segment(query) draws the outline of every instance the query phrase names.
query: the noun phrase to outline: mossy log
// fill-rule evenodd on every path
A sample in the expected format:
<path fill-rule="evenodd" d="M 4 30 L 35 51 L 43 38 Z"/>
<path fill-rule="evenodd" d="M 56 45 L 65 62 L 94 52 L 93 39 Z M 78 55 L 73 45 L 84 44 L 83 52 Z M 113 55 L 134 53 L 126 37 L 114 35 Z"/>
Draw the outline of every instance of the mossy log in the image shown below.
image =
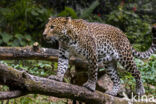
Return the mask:
<path fill-rule="evenodd" d="M 28 94 L 40 94 L 57 97 L 62 98 L 66 98 L 73 99 L 88 103 L 89 104 L 105 104 L 106 102 L 110 104 L 128 104 L 129 101 L 122 98 L 120 98 L 112 96 L 102 93 L 98 91 L 92 92 L 81 86 L 74 85 L 62 82 L 59 82 L 45 78 L 32 75 L 24 71 L 20 71 L 15 69 L 11 67 L 9 67 L 3 64 L 0 64 L 0 84 L 9 86 L 9 87 L 11 91 L 3 92 L 0 93 L 0 100 L 8 99 L 10 98 L 14 98 Z"/>
<path fill-rule="evenodd" d="M 33 46 L 21 47 L 0 47 L 0 60 L 42 60 L 53 61 L 57 61 L 58 51 L 57 49 L 47 48 L 39 48 L 38 43 L 37 46 L 35 42 Z M 87 69 L 87 65 L 88 66 L 86 61 L 82 61 L 81 59 L 73 57 L 71 57 L 70 60 L 70 64 L 74 65 L 78 65 L 78 66 L 80 65 L 85 68 Z"/>

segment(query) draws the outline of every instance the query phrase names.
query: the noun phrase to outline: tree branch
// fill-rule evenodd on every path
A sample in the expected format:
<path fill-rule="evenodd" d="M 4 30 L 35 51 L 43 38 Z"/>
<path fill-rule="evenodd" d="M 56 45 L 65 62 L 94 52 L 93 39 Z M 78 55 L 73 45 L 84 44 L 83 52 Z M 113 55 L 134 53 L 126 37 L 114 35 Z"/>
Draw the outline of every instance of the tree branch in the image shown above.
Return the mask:
<path fill-rule="evenodd" d="M 42 60 L 49 60 L 53 61 L 54 59 L 54 61 L 58 58 L 56 58 L 58 54 L 58 51 L 55 49 L 43 48 L 39 48 L 37 51 L 32 48 L 34 47 L 30 47 L 29 46 L 25 47 L 0 47 L 0 59 L 3 60 L 14 60 L 18 59 L 19 60 L 26 59 L 33 60 L 31 59 Z"/>
<path fill-rule="evenodd" d="M 28 46 L 26 47 L 0 47 L 0 60 L 24 60 L 22 59 L 27 60 L 42 60 L 53 61 L 57 61 L 58 51 L 59 50 L 48 48 L 41 48 L 34 46 L 32 47 Z M 86 61 L 82 61 L 81 59 L 73 57 L 71 57 L 70 60 L 70 64 L 75 65 L 80 65 L 87 69 L 87 65 L 88 66 Z"/>
<path fill-rule="evenodd" d="M 66 83 L 60 82 L 59 82 L 45 78 L 40 77 L 31 75 L 24 71 L 20 71 L 7 66 L 3 64 L 0 64 L 0 82 L 2 85 L 6 85 L 10 87 L 10 89 L 15 90 L 17 91 L 5 92 L 4 94 L 0 93 L 0 99 L 12 98 L 24 95 L 25 94 L 32 94 L 30 93 L 37 94 L 41 94 L 58 97 L 61 98 L 66 98 L 78 100 L 84 102 L 91 104 L 103 104 L 106 102 L 111 102 L 115 104 L 128 104 L 128 101 L 123 99 L 111 96 L 97 91 L 96 92 L 92 92 L 83 87 Z M 6 94 L 8 93 L 9 95 L 7 96 Z M 27 93 L 24 93 L 25 91 Z M 22 92 L 23 90 L 24 92 Z"/>
<path fill-rule="evenodd" d="M 4 100 L 8 99 L 15 98 L 26 95 L 27 93 L 24 92 L 19 90 L 15 90 L 13 91 L 6 91 L 2 92 L 1 90 L 0 95 L 0 100 Z"/>

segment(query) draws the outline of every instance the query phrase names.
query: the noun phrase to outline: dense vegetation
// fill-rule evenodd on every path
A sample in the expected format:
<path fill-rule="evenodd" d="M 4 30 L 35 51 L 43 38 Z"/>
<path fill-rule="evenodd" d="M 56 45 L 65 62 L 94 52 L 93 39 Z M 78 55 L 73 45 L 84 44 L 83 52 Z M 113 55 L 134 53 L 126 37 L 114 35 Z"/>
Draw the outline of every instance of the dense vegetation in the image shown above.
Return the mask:
<path fill-rule="evenodd" d="M 23 46 L 32 45 L 34 41 L 38 41 L 43 47 L 51 47 L 51 45 L 44 42 L 42 38 L 42 34 L 44 27 L 48 20 L 49 16 L 70 16 L 73 18 L 82 18 L 91 21 L 104 23 L 111 24 L 123 30 L 129 39 L 134 48 L 139 51 L 143 51 L 149 48 L 151 41 L 151 30 L 152 24 L 156 23 L 156 15 L 155 8 L 156 2 L 149 0 L 90 0 L 0 0 L 0 46 Z M 43 76 L 47 76 L 55 72 L 57 65 L 57 63 L 53 63 L 41 61 L 19 61 L 2 61 L 0 62 L 5 63 L 18 69 L 22 68 L 33 74 Z M 152 94 L 156 96 L 156 88 L 154 90 L 150 86 L 156 86 L 156 56 L 154 55 L 147 60 L 136 59 L 136 62 L 139 69 L 141 71 L 146 88 L 148 94 Z M 27 97 L 23 97 L 19 99 L 11 100 L 14 104 L 40 104 L 40 100 L 44 104 L 52 104 L 49 97 L 33 95 Z M 133 87 L 134 87 L 133 78 L 128 74 L 126 75 L 121 75 L 123 82 Z M 64 103 L 63 104 L 67 101 L 65 100 L 57 102 L 60 104 Z M 3 90 L 7 90 L 7 87 L 3 86 Z M 57 43 L 54 45 L 56 48 Z M 34 98 L 38 97 L 37 100 Z"/>

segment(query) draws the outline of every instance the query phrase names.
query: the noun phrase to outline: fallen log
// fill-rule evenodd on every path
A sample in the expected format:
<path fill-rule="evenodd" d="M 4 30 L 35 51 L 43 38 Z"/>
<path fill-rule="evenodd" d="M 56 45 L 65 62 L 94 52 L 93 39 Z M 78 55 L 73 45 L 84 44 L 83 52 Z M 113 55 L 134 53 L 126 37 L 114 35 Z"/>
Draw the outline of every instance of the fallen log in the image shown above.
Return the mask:
<path fill-rule="evenodd" d="M 0 47 L 0 60 L 39 60 L 54 61 L 56 62 L 58 58 L 57 59 L 58 54 L 58 50 L 57 49 L 47 48 L 39 48 L 39 45 L 36 43 L 35 42 L 33 46 L 19 47 Z M 80 65 L 87 69 L 87 65 L 88 66 L 86 61 L 82 61 L 81 59 L 73 57 L 71 57 L 70 60 L 70 64 L 73 65 L 78 65 L 78 66 Z"/>
<path fill-rule="evenodd" d="M 66 98 L 78 100 L 84 102 L 91 104 L 104 104 L 107 102 L 111 102 L 108 104 L 128 104 L 128 101 L 124 99 L 115 97 L 102 93 L 98 91 L 92 92 L 83 87 L 66 83 L 62 82 L 59 82 L 45 78 L 31 75 L 24 71 L 20 71 L 7 66 L 3 64 L 0 64 L 0 84 L 5 85 L 6 85 L 12 90 L 9 92 L 1 92 L 0 95 L 0 100 L 14 98 L 28 94 L 40 94 L 52 96 L 62 98 Z"/>

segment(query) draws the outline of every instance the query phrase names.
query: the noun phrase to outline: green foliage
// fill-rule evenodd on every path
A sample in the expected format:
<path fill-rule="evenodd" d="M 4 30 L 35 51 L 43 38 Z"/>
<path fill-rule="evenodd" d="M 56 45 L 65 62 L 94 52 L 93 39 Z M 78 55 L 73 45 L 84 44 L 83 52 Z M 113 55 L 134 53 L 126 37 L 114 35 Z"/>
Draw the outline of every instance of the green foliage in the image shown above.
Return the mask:
<path fill-rule="evenodd" d="M 12 35 L 8 33 L 4 32 L 0 32 L 0 38 L 1 36 L 0 44 L 3 46 L 23 46 L 30 45 L 35 41 L 32 41 L 32 37 L 30 35 L 26 34 L 25 35 L 19 34 L 18 33 L 14 35 Z"/>
<path fill-rule="evenodd" d="M 20 103 L 23 104 L 33 104 L 33 101 L 31 97 L 24 97 L 20 99 Z"/>
<path fill-rule="evenodd" d="M 18 60 L 20 61 L 1 61 L 1 63 L 6 64 L 13 67 L 13 68 L 21 70 L 24 70 L 30 73 L 31 74 L 39 76 L 44 76 L 44 77 L 48 76 L 52 74 L 54 74 L 54 73 L 57 68 L 57 63 L 53 63 L 45 61 L 29 61 L 25 60 L 27 61 L 22 60 L 24 61 Z"/>
<path fill-rule="evenodd" d="M 22 46 L 31 44 L 33 41 L 31 40 L 34 40 L 41 39 L 42 29 L 43 29 L 48 17 L 51 15 L 51 11 L 48 9 L 42 7 L 42 6 L 34 4 L 33 0 L 16 0 L 15 2 L 11 2 L 7 7 L 0 8 L 0 17 L 1 15 L 0 22 L 0 26 L 1 30 L 0 32 L 0 36 L 2 39 L 0 42 L 1 45 L 18 46 Z M 3 1 L 6 2 L 8 1 Z"/>
<path fill-rule="evenodd" d="M 28 95 L 18 98 L 9 100 L 8 102 L 6 101 L 0 101 L 0 104 L 67 104 L 67 100 L 59 99 L 61 100 L 55 101 L 55 98 L 53 103 L 52 101 L 53 99 L 48 96 L 44 96 L 35 94 L 32 95 L 31 93 L 30 95 Z"/>
<path fill-rule="evenodd" d="M 143 61 L 139 59 L 136 59 L 136 63 L 138 68 L 141 72 L 142 79 L 144 83 L 146 89 L 146 93 L 150 93 L 155 96 L 156 96 L 156 93 L 154 93 L 153 94 L 153 90 L 155 92 L 156 90 L 155 91 L 152 87 L 151 89 L 151 86 L 154 86 L 155 89 L 156 83 L 156 54 L 154 54 L 148 59 L 150 60 Z"/>
<path fill-rule="evenodd" d="M 89 7 L 89 8 L 84 9 L 82 13 L 81 14 L 80 18 L 89 18 L 92 14 L 93 10 L 100 4 L 98 0 L 95 0 Z"/>
<path fill-rule="evenodd" d="M 149 84 L 156 86 L 156 69 L 155 71 L 156 67 L 156 54 L 155 54 L 151 56 L 147 62 L 145 60 L 145 62 L 139 59 L 136 59 L 136 63 L 138 68 L 141 72 L 143 81 Z"/>
<path fill-rule="evenodd" d="M 69 7 L 65 7 L 65 9 L 57 15 L 59 16 L 63 16 L 65 17 L 69 16 L 73 18 L 78 18 L 76 13 L 73 9 Z"/>

